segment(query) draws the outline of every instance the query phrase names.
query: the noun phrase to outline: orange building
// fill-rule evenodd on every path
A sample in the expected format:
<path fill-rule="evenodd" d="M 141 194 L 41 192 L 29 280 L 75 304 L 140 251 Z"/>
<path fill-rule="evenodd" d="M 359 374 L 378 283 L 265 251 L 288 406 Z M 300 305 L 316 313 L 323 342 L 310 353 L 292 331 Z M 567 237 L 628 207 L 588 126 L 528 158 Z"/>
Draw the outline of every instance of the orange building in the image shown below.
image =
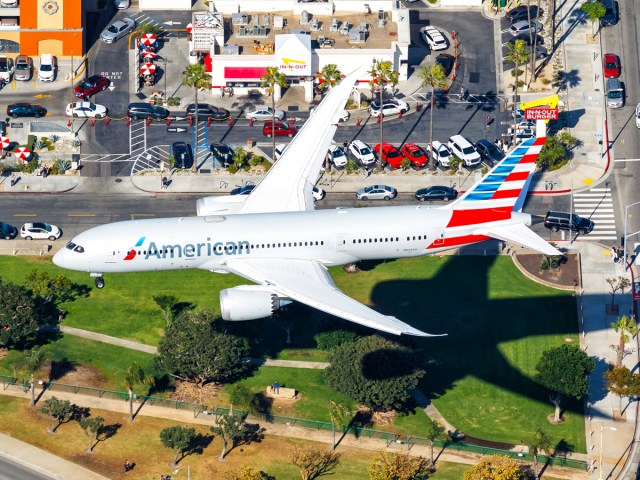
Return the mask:
<path fill-rule="evenodd" d="M 0 9 L 0 52 L 7 54 L 22 54 L 36 57 L 43 53 L 48 53 L 58 57 L 82 56 L 85 52 L 82 0 L 20 0 L 17 7 Z"/>

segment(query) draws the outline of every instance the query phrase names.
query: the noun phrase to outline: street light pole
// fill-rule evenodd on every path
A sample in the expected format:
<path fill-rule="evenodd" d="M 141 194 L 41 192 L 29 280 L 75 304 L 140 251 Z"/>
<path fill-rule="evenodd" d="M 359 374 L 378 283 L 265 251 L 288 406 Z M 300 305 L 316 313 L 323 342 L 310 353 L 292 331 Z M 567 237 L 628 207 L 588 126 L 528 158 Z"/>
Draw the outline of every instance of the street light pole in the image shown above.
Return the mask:
<path fill-rule="evenodd" d="M 628 268 L 627 259 L 627 227 L 628 211 L 629 207 L 640 204 L 640 201 L 625 206 L 624 232 L 624 236 L 623 239 L 624 243 L 623 248 L 623 256 L 624 268 L 626 272 Z M 640 232 L 634 232 L 631 236 Z"/>
<path fill-rule="evenodd" d="M 603 438 L 603 432 L 605 428 L 602 422 L 601 421 L 600 428 L 600 443 L 599 464 L 599 469 L 598 467 L 599 475 L 598 480 L 603 480 L 602 463 Z M 605 427 L 608 429 L 612 431 L 617 431 L 617 429 L 613 427 Z"/>

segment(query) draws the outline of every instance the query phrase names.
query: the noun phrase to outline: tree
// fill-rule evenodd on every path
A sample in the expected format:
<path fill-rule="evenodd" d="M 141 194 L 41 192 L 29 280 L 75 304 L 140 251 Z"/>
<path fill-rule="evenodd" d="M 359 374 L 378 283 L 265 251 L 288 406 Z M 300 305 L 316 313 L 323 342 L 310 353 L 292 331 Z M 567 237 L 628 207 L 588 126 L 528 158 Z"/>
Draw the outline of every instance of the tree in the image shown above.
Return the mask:
<path fill-rule="evenodd" d="M 447 86 L 446 76 L 442 66 L 436 63 L 430 66 L 426 66 L 418 75 L 422 80 L 422 86 L 425 87 L 429 86 L 431 88 L 430 107 L 429 147 L 429 168 L 434 171 L 436 167 L 434 160 L 434 156 L 431 148 L 433 141 L 433 113 L 435 101 L 435 88 L 443 88 Z"/>
<path fill-rule="evenodd" d="M 29 375 L 31 403 L 31 407 L 35 405 L 35 375 L 42 367 L 46 359 L 46 352 L 38 348 L 33 348 L 25 353 L 26 368 Z"/>
<path fill-rule="evenodd" d="M 513 459 L 507 456 L 497 455 L 493 455 L 483 458 L 480 462 L 466 470 L 463 477 L 464 480 L 524 480 L 525 476 L 521 470 L 519 464 Z"/>
<path fill-rule="evenodd" d="M 56 429 L 63 423 L 67 422 L 72 418 L 75 408 L 68 400 L 61 400 L 54 396 L 45 401 L 40 409 L 40 411 L 46 415 L 48 415 L 51 423 L 49 433 L 55 433 Z"/>
<path fill-rule="evenodd" d="M 619 369 L 622 365 L 626 343 L 630 341 L 630 336 L 635 337 L 638 333 L 638 326 L 634 320 L 626 316 L 619 317 L 616 322 L 611 323 L 611 327 L 619 334 L 619 340 L 618 345 L 613 347 L 616 351 L 617 355 L 615 366 Z"/>
<path fill-rule="evenodd" d="M 583 142 L 569 132 L 564 130 L 557 135 L 560 142 L 569 150 L 571 150 L 576 147 L 582 145 Z"/>
<path fill-rule="evenodd" d="M 28 290 L 23 287 L 10 283 L 5 283 L 0 279 L 0 344 L 8 348 L 30 342 L 34 340 L 41 325 L 46 323 L 47 318 L 38 307 L 37 303 Z"/>
<path fill-rule="evenodd" d="M 560 165 L 568 159 L 569 154 L 566 145 L 555 135 L 547 136 L 547 137 L 538 157 L 536 161 L 537 167 L 542 170 L 551 168 Z"/>
<path fill-rule="evenodd" d="M 137 385 L 152 385 L 156 383 L 154 377 L 146 375 L 143 368 L 136 362 L 133 362 L 128 369 L 124 380 L 124 384 L 128 391 L 129 399 L 130 421 L 134 421 L 133 409 L 134 389 Z"/>
<path fill-rule="evenodd" d="M 399 80 L 399 73 L 393 70 L 393 65 L 391 61 L 385 60 L 378 60 L 368 72 L 371 77 L 370 84 L 373 90 L 377 86 L 379 97 L 380 113 L 379 117 L 380 145 L 380 151 L 378 151 L 378 160 L 382 162 L 383 127 L 384 119 L 382 106 L 383 102 L 382 98 L 385 85 L 390 84 L 393 89 Z"/>
<path fill-rule="evenodd" d="M 428 478 L 431 472 L 429 468 L 428 461 L 422 457 L 414 457 L 405 453 L 391 453 L 384 451 L 380 451 L 373 459 L 369 467 L 369 478 L 372 480 L 423 480 Z"/>
<path fill-rule="evenodd" d="M 630 279 L 621 276 L 617 278 L 606 278 L 605 281 L 610 285 L 612 298 L 611 305 L 613 309 L 614 303 L 614 298 L 616 291 L 621 290 L 623 294 L 625 289 L 631 286 Z"/>
<path fill-rule="evenodd" d="M 227 473 L 224 480 L 269 480 L 272 478 L 264 472 L 260 471 L 248 466 L 242 466 L 235 470 Z"/>
<path fill-rule="evenodd" d="M 160 433 L 160 438 L 163 446 L 172 450 L 175 455 L 170 465 L 173 466 L 177 465 L 179 455 L 184 454 L 184 452 L 188 451 L 196 435 L 195 429 L 182 426 L 174 426 L 163 429 Z"/>
<path fill-rule="evenodd" d="M 172 315 L 175 307 L 178 302 L 178 300 L 175 296 L 171 295 L 154 295 L 153 299 L 157 306 L 163 311 L 165 318 L 166 326 L 169 326 Z"/>
<path fill-rule="evenodd" d="M 275 87 L 278 86 L 282 88 L 288 88 L 288 83 L 286 75 L 279 71 L 278 67 L 267 67 L 267 72 L 261 76 L 261 86 L 267 89 L 272 101 L 272 110 L 273 114 L 271 119 L 272 125 L 272 158 L 275 162 L 276 157 L 275 152 L 275 94 Z"/>
<path fill-rule="evenodd" d="M 388 410 L 401 407 L 409 397 L 408 391 L 415 387 L 425 372 L 419 368 L 420 360 L 412 350 L 397 343 L 375 335 L 361 338 L 355 342 L 341 345 L 330 354 L 330 366 L 324 371 L 329 386 L 351 397 L 357 402 L 378 410 Z"/>
<path fill-rule="evenodd" d="M 69 278 L 61 274 L 50 278 L 49 272 L 34 269 L 26 275 L 25 282 L 28 288 L 32 291 L 33 295 L 40 298 L 47 303 L 55 303 L 68 300 L 71 297 L 72 283 Z"/>
<path fill-rule="evenodd" d="M 223 461 L 227 453 L 227 448 L 230 442 L 232 450 L 236 446 L 236 442 L 247 434 L 247 428 L 243 419 L 235 416 L 227 415 L 219 418 L 217 424 L 210 427 L 211 432 L 219 436 L 224 444 L 218 460 Z"/>
<path fill-rule="evenodd" d="M 625 366 L 613 367 L 604 372 L 604 376 L 606 383 L 606 387 L 610 392 L 619 397 L 619 411 L 622 412 L 622 397 L 626 396 L 635 397 L 640 395 L 640 374 L 634 374 Z"/>
<path fill-rule="evenodd" d="M 344 433 L 344 428 L 350 425 L 353 418 L 354 412 L 352 407 L 347 402 L 337 402 L 331 399 L 329 414 L 332 425 L 332 450 L 336 449 L 335 432 L 336 426 L 340 427 Z"/>
<path fill-rule="evenodd" d="M 301 475 L 301 480 L 311 480 L 323 475 L 330 475 L 334 469 L 338 466 L 340 458 L 340 454 L 332 451 L 325 451 L 312 447 L 304 449 L 300 449 L 296 447 L 290 457 L 293 465 L 297 467 Z"/>
<path fill-rule="evenodd" d="M 586 1 L 581 5 L 581 10 L 587 15 L 589 19 L 592 23 L 592 38 L 595 38 L 596 34 L 599 32 L 599 28 L 594 32 L 595 23 L 601 19 L 606 13 L 606 9 L 603 4 L 599 1 Z"/>
<path fill-rule="evenodd" d="M 534 435 L 528 439 L 523 441 L 528 447 L 530 455 L 532 455 L 534 463 L 534 475 L 537 480 L 538 478 L 538 456 L 541 452 L 547 454 L 547 455 L 551 453 L 554 447 L 552 439 L 544 432 L 540 429 L 537 429 Z"/>
<path fill-rule="evenodd" d="M 528 63 L 531 53 L 529 49 L 528 49 L 524 40 L 514 40 L 516 41 L 507 43 L 507 53 L 504 58 L 504 61 L 514 63 L 515 81 L 513 107 L 514 124 L 513 127 L 513 143 L 515 146 L 517 133 L 516 130 L 517 121 L 516 112 L 516 106 L 519 84 L 518 74 L 519 76 L 519 66 L 524 63 Z"/>
<path fill-rule="evenodd" d="M 326 64 L 321 71 L 316 74 L 316 78 L 318 82 L 318 89 L 322 92 L 327 89 L 332 89 L 343 77 L 342 72 L 338 69 L 336 64 Z"/>
<path fill-rule="evenodd" d="M 200 312 L 184 312 L 176 317 L 169 327 L 165 331 L 165 335 L 160 341 L 158 349 L 158 356 L 155 360 L 158 368 L 169 373 L 174 377 L 194 383 L 199 387 L 210 381 L 221 382 L 236 378 L 247 370 L 248 366 L 242 360 L 250 354 L 247 339 L 225 333 L 223 323 L 220 318 L 215 318 L 213 312 L 205 310 Z"/>
<path fill-rule="evenodd" d="M 445 429 L 441 424 L 434 420 L 428 417 L 427 423 L 424 436 L 430 441 L 430 457 L 431 467 L 435 467 L 434 456 L 434 442 L 437 440 L 442 440 L 446 438 Z"/>
<path fill-rule="evenodd" d="M 229 415 L 233 417 L 233 411 L 234 405 L 238 406 L 247 410 L 248 411 L 253 409 L 253 404 L 255 397 L 255 395 L 252 390 L 248 387 L 244 385 L 240 384 L 234 384 L 231 388 L 229 399 L 230 403 L 230 410 Z"/>
<path fill-rule="evenodd" d="M 193 88 L 195 99 L 195 103 L 198 104 L 198 93 L 199 89 L 211 90 L 211 77 L 206 71 L 204 65 L 200 63 L 195 63 L 187 66 L 183 73 L 183 77 L 182 84 Z M 193 152 L 194 160 L 192 168 L 192 173 L 197 173 L 197 163 L 198 145 L 193 145 Z M 195 122 L 193 128 L 198 129 L 199 121 L 198 109 L 196 107 L 194 115 Z"/>
<path fill-rule="evenodd" d="M 94 439 L 99 435 L 102 430 L 104 426 L 104 417 L 84 417 L 80 418 L 78 422 L 80 426 L 89 440 L 87 452 L 92 453 Z"/>
<path fill-rule="evenodd" d="M 549 391 L 549 399 L 555 405 L 554 422 L 561 422 L 561 408 L 562 400 L 567 397 L 579 400 L 588 392 L 589 387 L 587 377 L 595 368 L 595 361 L 577 346 L 569 344 L 565 344 L 545 351 L 536 366 L 535 380 Z"/>

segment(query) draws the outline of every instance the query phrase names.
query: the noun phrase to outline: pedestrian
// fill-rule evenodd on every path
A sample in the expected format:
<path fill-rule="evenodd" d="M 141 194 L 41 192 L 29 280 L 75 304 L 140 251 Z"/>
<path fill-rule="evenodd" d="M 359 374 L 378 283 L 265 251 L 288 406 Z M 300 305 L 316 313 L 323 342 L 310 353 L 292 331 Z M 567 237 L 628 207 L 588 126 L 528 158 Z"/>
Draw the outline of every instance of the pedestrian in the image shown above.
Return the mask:
<path fill-rule="evenodd" d="M 489 115 L 487 115 L 486 118 L 486 125 L 489 126 L 491 124 L 492 120 L 491 116 Z"/>
<path fill-rule="evenodd" d="M 623 247 L 621 247 L 617 249 L 617 257 L 618 259 L 623 261 L 624 263 L 626 260 L 626 258 L 624 258 L 624 252 L 622 248 Z"/>
<path fill-rule="evenodd" d="M 617 263 L 618 259 L 618 252 L 616 248 L 617 247 L 612 247 L 611 250 L 611 256 L 614 263 Z"/>
<path fill-rule="evenodd" d="M 279 390 L 280 386 L 279 382 L 276 380 L 273 385 L 273 386 L 275 393 L 275 394 L 279 394 Z"/>
<path fill-rule="evenodd" d="M 233 97 L 234 95 L 234 89 L 233 87 L 229 87 L 228 89 L 229 97 Z"/>
<path fill-rule="evenodd" d="M 125 460 L 124 465 L 124 472 L 127 473 L 131 470 L 131 463 L 127 460 Z"/>
<path fill-rule="evenodd" d="M 461 90 L 460 94 L 462 98 L 463 97 L 464 99 L 465 94 L 465 90 L 464 86 L 461 86 Z"/>
<path fill-rule="evenodd" d="M 346 154 L 346 153 L 348 146 L 348 142 L 346 141 L 343 142 L 344 153 Z"/>

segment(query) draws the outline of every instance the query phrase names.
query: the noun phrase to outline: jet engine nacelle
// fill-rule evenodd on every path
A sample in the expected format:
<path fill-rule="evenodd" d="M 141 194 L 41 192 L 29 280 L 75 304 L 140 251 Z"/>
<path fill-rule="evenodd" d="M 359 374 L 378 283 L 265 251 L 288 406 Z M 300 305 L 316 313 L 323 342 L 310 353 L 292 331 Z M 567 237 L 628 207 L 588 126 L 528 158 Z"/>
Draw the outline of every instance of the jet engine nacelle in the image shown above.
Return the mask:
<path fill-rule="evenodd" d="M 240 286 L 223 290 L 220 293 L 221 314 L 223 319 L 229 321 L 241 321 L 252 320 L 269 317 L 281 307 L 291 302 L 288 300 L 280 298 L 277 294 L 265 287 L 259 286 Z"/>

